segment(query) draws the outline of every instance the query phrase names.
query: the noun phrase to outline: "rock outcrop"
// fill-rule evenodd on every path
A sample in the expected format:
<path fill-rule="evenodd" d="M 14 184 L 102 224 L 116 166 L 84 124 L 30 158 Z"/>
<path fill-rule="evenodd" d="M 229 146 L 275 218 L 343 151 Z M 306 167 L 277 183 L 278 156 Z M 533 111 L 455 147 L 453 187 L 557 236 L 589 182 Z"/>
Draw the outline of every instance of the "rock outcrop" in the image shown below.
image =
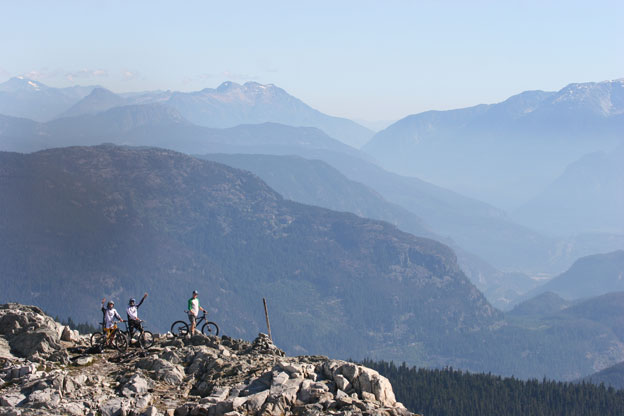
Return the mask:
<path fill-rule="evenodd" d="M 161 335 L 150 350 L 130 349 L 123 353 L 107 351 L 91 355 L 88 336 L 71 336 L 69 341 L 62 340 L 63 330 L 36 307 L 13 305 L 0 306 L 0 327 L 6 344 L 0 343 L 0 353 L 6 350 L 2 345 L 10 345 L 10 352 L 0 356 L 0 414 L 15 415 L 36 415 L 53 414 L 118 416 L 123 415 L 223 416 L 252 415 L 318 415 L 322 414 L 407 416 L 411 413 L 396 401 L 390 382 L 375 371 L 353 363 L 320 356 L 288 357 L 262 333 L 252 342 L 223 337 L 198 335 L 183 339 Z"/>
<path fill-rule="evenodd" d="M 41 309 L 35 306 L 26 306 L 12 303 L 10 304 L 0 305 L 0 357 L 7 353 L 6 345 L 10 347 L 8 353 L 20 357 L 26 357 L 31 361 L 39 362 L 47 360 L 68 363 L 68 354 L 60 343 L 65 330 L 69 332 L 70 336 L 74 335 L 73 331 L 56 322 L 50 317 L 44 314 Z"/>

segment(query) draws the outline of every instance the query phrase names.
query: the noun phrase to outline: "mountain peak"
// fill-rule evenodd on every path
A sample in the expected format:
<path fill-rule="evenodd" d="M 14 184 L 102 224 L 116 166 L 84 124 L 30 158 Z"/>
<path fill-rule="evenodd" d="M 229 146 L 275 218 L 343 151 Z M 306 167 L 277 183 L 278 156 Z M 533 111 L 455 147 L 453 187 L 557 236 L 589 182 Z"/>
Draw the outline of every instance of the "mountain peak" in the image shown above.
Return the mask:
<path fill-rule="evenodd" d="M 240 89 L 241 85 L 235 82 L 229 81 L 225 81 L 216 88 L 217 93 L 218 92 L 227 92 L 236 89 Z"/>
<path fill-rule="evenodd" d="M 25 91 L 38 91 L 49 88 L 46 85 L 34 80 L 21 76 L 11 78 L 7 81 L 1 84 L 0 85 L 0 91 L 10 92 Z"/>
<path fill-rule="evenodd" d="M 61 115 L 60 117 L 70 117 L 85 114 L 96 114 L 110 109 L 119 106 L 126 104 L 126 100 L 120 96 L 105 88 L 101 87 L 96 87 L 85 97 L 79 101 Z"/>

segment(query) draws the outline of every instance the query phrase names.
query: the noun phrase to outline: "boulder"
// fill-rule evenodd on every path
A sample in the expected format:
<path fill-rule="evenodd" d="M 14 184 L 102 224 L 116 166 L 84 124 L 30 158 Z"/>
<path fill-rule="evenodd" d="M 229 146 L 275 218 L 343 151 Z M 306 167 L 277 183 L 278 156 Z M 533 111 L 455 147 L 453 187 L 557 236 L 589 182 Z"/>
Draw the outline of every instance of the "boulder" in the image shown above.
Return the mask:
<path fill-rule="evenodd" d="M 359 394 L 364 397 L 363 393 L 370 393 L 374 395 L 375 399 L 385 406 L 393 407 L 396 402 L 392 387 L 388 379 L 380 375 L 377 371 L 364 367 L 360 367 L 360 374 L 353 382 L 354 387 Z"/>
<path fill-rule="evenodd" d="M 23 377 L 36 372 L 37 368 L 34 363 L 30 363 L 26 365 L 15 366 L 7 368 L 6 374 L 7 380 L 11 380 Z"/>
<path fill-rule="evenodd" d="M 140 415 L 141 416 L 160 416 L 163 414 L 159 412 L 157 407 L 154 406 L 150 406 L 150 407 L 143 411 Z"/>
<path fill-rule="evenodd" d="M 136 398 L 136 402 L 134 407 L 136 410 L 140 410 L 145 409 L 153 403 L 153 397 L 151 394 L 147 393 L 148 394 L 143 394 Z"/>
<path fill-rule="evenodd" d="M 18 357 L 16 357 L 11 353 L 11 349 L 10 345 L 8 341 L 4 336 L 0 336 L 0 359 L 10 360 L 14 360 Z"/>
<path fill-rule="evenodd" d="M 304 403 L 310 403 L 318 401 L 324 394 L 324 393 L 329 392 L 329 387 L 324 383 L 310 381 L 312 380 L 305 379 L 301 384 L 301 386 L 298 392 L 297 399 Z"/>
<path fill-rule="evenodd" d="M 101 416 L 124 416 L 128 414 L 128 411 L 131 407 L 129 400 L 115 397 L 106 401 L 99 409 Z"/>
<path fill-rule="evenodd" d="M 62 341 L 71 342 L 76 342 L 80 340 L 80 336 L 78 332 L 79 331 L 71 330 L 68 326 L 64 326 L 61 335 L 61 339 Z"/>
<path fill-rule="evenodd" d="M 27 397 L 19 392 L 10 392 L 5 394 L 0 395 L 0 406 L 4 406 L 13 407 L 17 406 L 25 400 Z"/>
<path fill-rule="evenodd" d="M 184 373 L 181 366 L 169 362 L 160 358 L 155 356 L 143 358 L 137 362 L 137 367 L 152 371 L 151 377 L 165 382 L 169 384 L 176 385 L 180 384 L 184 378 Z"/>
<path fill-rule="evenodd" d="M 67 354 L 61 344 L 60 334 L 62 326 L 46 315 L 38 307 L 15 304 L 0 305 L 0 333 L 9 343 L 12 354 L 27 358 L 33 361 L 53 360 L 66 362 Z"/>
<path fill-rule="evenodd" d="M 245 404 L 250 412 L 255 412 L 261 409 L 269 395 L 269 390 L 265 390 L 260 392 L 246 396 L 246 400 Z"/>
<path fill-rule="evenodd" d="M 71 403 L 65 404 L 62 406 L 62 410 L 63 410 L 62 414 L 65 414 L 73 416 L 81 416 L 86 414 L 87 412 L 85 407 L 81 403 L 77 403 L 73 402 Z"/>
<path fill-rule="evenodd" d="M 148 381 L 139 374 L 135 374 L 124 384 L 121 390 L 122 395 L 129 397 L 135 395 L 141 395 L 147 393 L 149 389 L 149 385 Z M 142 407 L 147 407 L 147 403 L 146 405 Z"/>
<path fill-rule="evenodd" d="M 27 399 L 26 406 L 36 408 L 45 408 L 52 409 L 59 405 L 61 398 L 58 390 L 49 388 L 47 389 L 34 391 L 29 395 Z"/>

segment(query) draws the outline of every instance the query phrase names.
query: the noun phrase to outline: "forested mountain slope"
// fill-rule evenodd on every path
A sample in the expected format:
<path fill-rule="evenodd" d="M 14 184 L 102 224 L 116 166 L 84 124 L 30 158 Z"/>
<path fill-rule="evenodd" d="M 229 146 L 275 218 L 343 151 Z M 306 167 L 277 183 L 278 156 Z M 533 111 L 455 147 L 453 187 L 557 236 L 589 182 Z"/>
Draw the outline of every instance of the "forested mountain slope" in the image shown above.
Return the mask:
<path fill-rule="evenodd" d="M 404 233 L 385 223 L 287 201 L 253 175 L 213 162 L 203 161 L 167 150 L 101 146 L 47 150 L 27 155 L 0 153 L 0 192 L 3 196 L 0 215 L 0 266 L 2 299 L 35 302 L 56 315 L 98 321 L 100 298 L 114 298 L 121 306 L 128 298 L 147 291 L 153 293 L 143 310 L 151 324 L 161 331 L 181 317 L 191 290 L 200 290 L 202 302 L 226 334 L 252 336 L 264 327 L 262 297 L 268 298 L 275 340 L 289 351 L 359 356 L 389 344 L 429 343 L 449 333 L 462 333 L 491 325 L 500 315 L 458 269 L 453 252 L 443 244 Z"/>

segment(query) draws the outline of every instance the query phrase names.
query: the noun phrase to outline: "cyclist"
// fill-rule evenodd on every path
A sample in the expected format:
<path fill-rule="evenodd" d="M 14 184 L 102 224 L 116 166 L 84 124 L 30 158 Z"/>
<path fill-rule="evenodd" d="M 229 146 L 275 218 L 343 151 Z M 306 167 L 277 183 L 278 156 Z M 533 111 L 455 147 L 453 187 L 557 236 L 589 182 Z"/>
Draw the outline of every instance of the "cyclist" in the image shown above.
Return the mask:
<path fill-rule="evenodd" d="M 130 299 L 126 310 L 127 314 L 128 328 L 129 335 L 129 339 L 132 340 L 134 329 L 141 330 L 141 321 L 138 317 L 138 309 L 142 304 L 145 299 L 149 294 L 145 293 L 140 301 L 137 305 L 134 298 Z"/>
<path fill-rule="evenodd" d="M 124 323 L 124 321 L 118 313 L 114 307 L 114 302 L 111 300 L 108 302 L 107 307 L 104 307 L 106 300 L 104 297 L 102 300 L 102 307 L 101 309 L 103 313 L 104 327 L 103 329 L 107 339 L 107 342 L 110 342 L 110 336 L 112 332 L 114 324 L 114 320 L 116 319 Z"/>
<path fill-rule="evenodd" d="M 190 332 L 191 336 L 195 333 L 196 320 L 200 310 L 206 313 L 206 310 L 200 306 L 198 295 L 198 291 L 194 290 L 191 297 L 188 301 L 188 312 L 189 320 L 191 324 Z"/>

